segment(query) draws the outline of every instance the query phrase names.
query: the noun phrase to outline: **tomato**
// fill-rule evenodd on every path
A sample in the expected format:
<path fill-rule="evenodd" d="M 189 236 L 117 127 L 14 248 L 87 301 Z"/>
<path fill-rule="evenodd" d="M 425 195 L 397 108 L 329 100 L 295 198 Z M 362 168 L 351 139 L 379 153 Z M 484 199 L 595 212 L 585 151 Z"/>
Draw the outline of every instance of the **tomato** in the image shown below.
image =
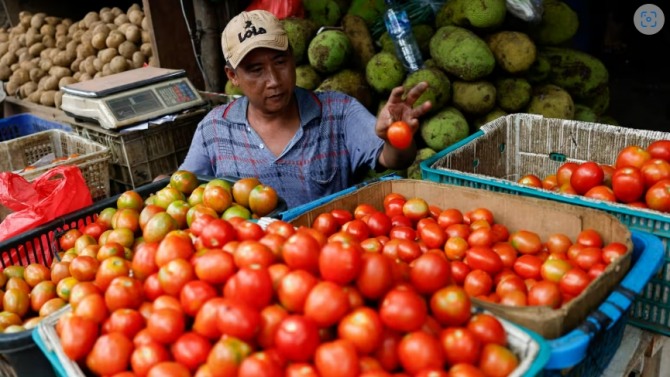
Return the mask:
<path fill-rule="evenodd" d="M 154 342 L 149 343 L 136 346 L 131 355 L 130 361 L 131 369 L 137 377 L 142 377 L 146 376 L 151 368 L 155 365 L 161 362 L 170 360 L 170 354 L 164 346 Z"/>
<path fill-rule="evenodd" d="M 617 200 L 624 203 L 628 203 L 637 201 L 641 198 L 645 191 L 645 186 L 644 177 L 640 171 L 640 170 L 634 167 L 627 166 L 617 169 L 614 173 L 612 179 L 612 189 Z"/>
<path fill-rule="evenodd" d="M 391 371 L 398 369 L 400 363 L 397 351 L 397 347 L 402 338 L 401 334 L 384 326 L 382 333 L 381 340 L 379 346 L 372 355 L 377 359 L 384 370 Z"/>
<path fill-rule="evenodd" d="M 562 233 L 556 233 L 548 236 L 545 243 L 547 250 L 551 253 L 566 253 L 568 249 L 572 244 L 572 242 L 568 236 Z"/>
<path fill-rule="evenodd" d="M 541 179 L 536 175 L 532 174 L 527 174 L 518 179 L 517 183 L 523 185 L 532 187 L 541 188 L 543 187 L 543 183 Z"/>
<path fill-rule="evenodd" d="M 513 372 L 517 367 L 519 363 L 517 356 L 507 348 L 498 344 L 490 343 L 483 346 L 479 362 L 479 367 L 487 376 L 498 377 L 502 377 L 507 376 Z"/>
<path fill-rule="evenodd" d="M 201 364 L 205 363 L 212 346 L 207 338 L 195 332 L 185 332 L 170 346 L 171 353 L 174 358 L 174 360 L 187 367 L 191 371 L 195 371 Z"/>
<path fill-rule="evenodd" d="M 122 308 L 113 311 L 103 325 L 103 330 L 105 333 L 116 332 L 120 332 L 130 339 L 134 338 L 137 333 L 145 327 L 145 320 L 138 310 Z"/>
<path fill-rule="evenodd" d="M 477 367 L 471 364 L 467 363 L 459 363 L 452 366 L 449 370 L 449 377 L 486 377 L 486 375 Z"/>
<path fill-rule="evenodd" d="M 260 313 L 261 317 L 260 328 L 257 338 L 258 344 L 265 349 L 270 349 L 274 347 L 274 337 L 280 322 L 288 316 L 288 312 L 279 305 L 271 305 L 262 309 Z"/>
<path fill-rule="evenodd" d="M 185 319 L 183 313 L 174 309 L 168 308 L 155 309 L 155 307 L 147 321 L 147 328 L 152 338 L 157 341 L 163 344 L 169 344 L 174 342 L 183 332 L 185 328 Z"/>
<path fill-rule="evenodd" d="M 195 317 L 202 305 L 210 299 L 217 296 L 217 292 L 215 288 L 206 282 L 199 280 L 193 280 L 186 283 L 181 290 L 179 296 L 180 302 L 185 314 Z"/>
<path fill-rule="evenodd" d="M 301 269 L 316 275 L 319 270 L 319 262 L 320 246 L 317 240 L 308 234 L 303 232 L 298 232 L 287 239 L 282 248 L 282 256 L 285 263 L 292 269 Z"/>
<path fill-rule="evenodd" d="M 371 235 L 375 237 L 380 236 L 385 236 L 389 234 L 391 227 L 391 219 L 388 215 L 383 212 L 376 212 L 371 214 L 367 222 L 367 226 Z"/>
<path fill-rule="evenodd" d="M 378 211 L 374 206 L 368 203 L 359 203 L 354 209 L 353 214 L 353 218 L 356 219 L 361 219 Z"/>
<path fill-rule="evenodd" d="M 133 350 L 133 343 L 124 335 L 116 332 L 103 335 L 97 338 L 92 348 L 86 357 L 86 366 L 93 372 L 99 375 L 113 375 L 126 370 L 129 364 L 131 355 Z"/>
<path fill-rule="evenodd" d="M 338 230 L 340 226 L 337 221 L 335 217 L 332 213 L 328 212 L 324 212 L 319 214 L 312 222 L 311 227 L 321 232 L 325 235 L 328 236 L 334 233 Z"/>
<path fill-rule="evenodd" d="M 513 232 L 510 236 L 510 242 L 517 251 L 522 254 L 535 254 L 539 252 L 542 248 L 542 242 L 538 234 L 534 232 L 526 230 L 520 230 Z"/>
<path fill-rule="evenodd" d="M 225 283 L 229 278 L 233 276 L 236 270 L 234 259 L 232 255 L 220 249 L 207 249 L 195 255 L 192 260 L 195 276 L 200 280 L 215 285 Z"/>
<path fill-rule="evenodd" d="M 52 299 L 57 297 L 56 286 L 52 281 L 48 280 L 44 280 L 36 285 L 30 292 L 29 298 L 30 300 L 30 308 L 35 312 L 39 312 L 40 308 L 48 301 Z M 82 297 L 78 296 L 75 304 L 71 304 L 75 308 Z M 84 283 L 78 283 L 73 288 L 69 297 L 72 298 L 72 292 L 74 292 L 74 288 Z M 0 294 L 0 303 L 2 300 L 4 294 Z M 92 283 L 91 286 L 96 287 Z M 78 289 L 79 292 L 82 288 Z"/>
<path fill-rule="evenodd" d="M 263 351 L 259 352 L 256 352 L 250 355 L 242 361 L 238 374 L 239 377 L 253 377 L 257 376 L 262 377 L 284 377 L 283 369 L 280 361 L 273 355 L 273 351 Z"/>
<path fill-rule="evenodd" d="M 275 334 L 274 343 L 276 349 L 282 357 L 291 362 L 305 362 L 311 360 L 317 350 L 320 343 L 318 327 L 314 321 L 306 317 L 299 315 L 289 315 L 280 322 Z"/>
<path fill-rule="evenodd" d="M 467 324 L 467 328 L 479 338 L 482 344 L 494 343 L 503 346 L 507 346 L 507 336 L 504 328 L 499 320 L 493 315 L 485 313 L 479 313 L 472 316 L 470 320 Z"/>
<path fill-rule="evenodd" d="M 286 367 L 285 372 L 285 377 L 319 377 L 315 367 L 311 364 L 307 363 L 291 363 Z"/>
<path fill-rule="evenodd" d="M 656 140 L 649 145 L 646 149 L 653 159 L 662 159 L 666 161 L 670 162 L 670 140 Z"/>
<path fill-rule="evenodd" d="M 384 296 L 390 290 L 393 285 L 393 261 L 383 254 L 371 253 L 364 253 L 362 256 L 362 264 L 360 272 L 356 280 L 356 285 L 362 296 L 368 299 L 378 299 Z"/>
<path fill-rule="evenodd" d="M 627 253 L 628 247 L 624 244 L 620 242 L 612 242 L 605 245 L 602 249 L 602 259 L 606 264 L 610 264 Z"/>
<path fill-rule="evenodd" d="M 561 293 L 558 284 L 554 282 L 544 280 L 537 282 L 530 287 L 528 294 L 528 305 L 535 306 L 548 306 L 555 309 L 561 306 Z"/>
<path fill-rule="evenodd" d="M 512 273 L 501 278 L 499 282 L 497 283 L 495 288 L 495 292 L 501 297 L 508 293 L 517 291 L 521 291 L 525 294 L 527 290 L 524 280 L 520 277 L 514 273 Z"/>
<path fill-rule="evenodd" d="M 559 288 L 562 292 L 577 296 L 587 287 L 591 280 L 590 276 L 585 271 L 580 268 L 572 268 L 563 275 L 559 281 Z"/>
<path fill-rule="evenodd" d="M 473 247 L 467 250 L 465 262 L 474 270 L 479 269 L 493 275 L 502 270 L 503 264 L 502 260 L 498 254 L 494 252 L 491 248 L 478 246 L 479 247 Z"/>
<path fill-rule="evenodd" d="M 75 315 L 70 316 L 64 316 L 59 319 L 61 329 L 59 335 L 62 348 L 64 353 L 72 360 L 78 361 L 83 359 L 91 350 L 96 341 L 99 332 L 98 323 L 92 319 Z"/>
<path fill-rule="evenodd" d="M 562 276 L 568 271 L 572 268 L 572 264 L 566 260 L 558 259 L 548 259 L 544 261 L 540 269 L 540 272 L 542 279 L 558 283 Z"/>
<path fill-rule="evenodd" d="M 448 238 L 444 246 L 444 250 L 448 260 L 452 261 L 459 260 L 463 260 L 469 247 L 467 240 L 461 237 L 457 236 L 453 236 Z"/>
<path fill-rule="evenodd" d="M 342 225 L 342 230 L 347 233 L 353 236 L 356 241 L 360 242 L 366 239 L 370 236 L 370 232 L 368 227 L 365 221 L 361 219 L 354 219 Z"/>
<path fill-rule="evenodd" d="M 650 209 L 655 210 L 662 212 L 670 212 L 670 179 L 666 179 L 658 182 L 652 186 L 648 189 L 645 195 L 645 202 Z"/>
<path fill-rule="evenodd" d="M 273 296 L 273 285 L 271 276 L 267 268 L 259 267 L 255 266 L 241 268 L 235 275 L 228 280 L 224 287 L 224 297 L 235 299 L 243 302 L 249 305 L 254 309 L 259 310 L 271 303 Z"/>
<path fill-rule="evenodd" d="M 471 315 L 471 301 L 466 291 L 461 287 L 455 285 L 451 285 L 440 289 L 431 296 L 430 301 L 430 308 L 433 315 L 443 326 L 460 326 L 466 323 L 469 319 Z"/>
<path fill-rule="evenodd" d="M 65 231 L 62 236 L 58 239 L 60 250 L 65 251 L 74 248 L 77 239 L 85 233 L 76 228 L 72 228 Z"/>
<path fill-rule="evenodd" d="M 318 283 L 318 279 L 313 275 L 306 271 L 302 270 L 294 270 L 287 273 L 279 282 L 277 289 L 277 297 L 282 306 L 292 313 L 303 313 L 305 302 L 312 288 Z"/>
<path fill-rule="evenodd" d="M 384 333 L 384 328 L 379 315 L 375 310 L 367 307 L 361 307 L 355 309 L 345 316 L 339 323 L 337 327 L 339 338 L 346 339 L 352 343 L 360 355 L 365 355 L 370 354 L 378 349 L 382 342 Z"/>
<path fill-rule="evenodd" d="M 588 270 L 596 264 L 603 262 L 602 255 L 602 249 L 598 247 L 584 247 L 576 256 L 574 260 L 575 264 L 579 267 L 585 270 Z"/>
<path fill-rule="evenodd" d="M 422 294 L 431 294 L 436 291 L 445 286 L 451 281 L 451 268 L 449 262 L 441 255 L 432 252 L 421 255 L 410 263 L 410 281 L 415 289 Z"/>
<path fill-rule="evenodd" d="M 611 202 L 616 202 L 617 200 L 614 191 L 608 187 L 603 185 L 599 185 L 591 188 L 591 189 L 582 195 L 585 197 L 600 200 Z"/>
<path fill-rule="evenodd" d="M 359 244 L 347 244 L 340 242 L 330 242 L 322 248 L 318 258 L 320 275 L 325 280 L 331 281 L 340 284 L 346 284 L 354 280 L 358 275 L 362 267 L 362 250 Z"/>
<path fill-rule="evenodd" d="M 396 287 L 389 291 L 382 300 L 379 312 L 382 323 L 389 328 L 400 331 L 409 332 L 419 329 L 425 321 L 427 314 L 427 305 L 423 298 L 410 288 L 400 288 Z"/>
<path fill-rule="evenodd" d="M 469 273 L 471 269 L 467 264 L 461 261 L 450 261 L 451 269 L 451 275 L 455 283 L 459 285 L 463 285 L 466 277 Z"/>
<path fill-rule="evenodd" d="M 173 296 L 177 297 L 186 283 L 195 279 L 195 275 L 192 263 L 182 258 L 177 258 L 168 262 L 159 268 L 158 277 L 161 287 L 164 292 Z"/>
<path fill-rule="evenodd" d="M 502 263 L 503 268 L 511 268 L 516 260 L 517 256 L 517 252 L 515 248 L 508 242 L 504 241 L 494 243 L 491 248 L 499 257 Z"/>
<path fill-rule="evenodd" d="M 237 376 L 242 361 L 252 353 L 252 347 L 247 343 L 233 337 L 222 337 L 212 348 L 207 358 L 207 364 L 213 377 Z"/>
<path fill-rule="evenodd" d="M 664 159 L 652 158 L 643 164 L 639 170 L 641 175 L 644 182 L 645 188 L 649 188 L 659 181 L 670 178 L 670 162 Z"/>
<path fill-rule="evenodd" d="M 514 272 L 524 279 L 537 279 L 541 278 L 541 266 L 543 262 L 540 258 L 535 255 L 526 254 L 518 257 L 513 266 Z"/>
<path fill-rule="evenodd" d="M 559 187 L 567 183 L 568 184 L 570 183 L 573 172 L 577 169 L 579 165 L 575 162 L 565 162 L 558 168 L 556 173 L 557 181 Z"/>
<path fill-rule="evenodd" d="M 24 271 L 23 276 L 24 281 L 31 287 L 35 287 L 39 283 L 46 280 L 50 279 L 51 270 L 47 266 L 40 264 L 36 263 L 32 263 L 25 267 Z M 70 264 L 68 268 L 72 269 L 72 262 L 78 258 L 76 256 Z M 78 280 L 84 280 L 74 276 Z M 93 276 L 96 274 L 93 272 Z M 88 270 L 88 268 L 85 269 Z"/>
<path fill-rule="evenodd" d="M 222 305 L 218 309 L 218 315 L 217 326 L 221 334 L 235 337 L 244 341 L 251 341 L 260 330 L 261 318 L 260 313 L 252 307 L 244 302 L 239 300 L 230 299 L 226 299 Z"/>
<path fill-rule="evenodd" d="M 425 251 L 421 249 L 421 247 L 418 242 L 405 239 L 397 239 L 397 258 L 403 262 L 410 263 L 423 254 Z"/>
<path fill-rule="evenodd" d="M 410 126 L 406 122 L 402 121 L 396 121 L 391 124 L 387 130 L 387 138 L 389 142 L 394 148 L 401 149 L 407 149 L 412 144 L 413 140 L 413 132 Z"/>
<path fill-rule="evenodd" d="M 588 161 L 580 164 L 572 173 L 570 179 L 570 184 L 578 194 L 583 195 L 594 187 L 602 184 L 604 177 L 604 173 L 600 165 L 592 161 Z"/>
<path fill-rule="evenodd" d="M 415 331 L 404 336 L 398 346 L 398 353 L 401 365 L 406 372 L 416 375 L 420 370 L 431 368 L 442 368 L 445 361 L 440 342 L 434 337 L 423 331 Z"/>
<path fill-rule="evenodd" d="M 632 145 L 624 148 L 618 153 L 615 164 L 615 168 L 619 169 L 623 167 L 630 166 L 640 169 L 645 162 L 651 159 L 651 154 L 646 150 L 638 146 Z"/>
<path fill-rule="evenodd" d="M 117 309 L 123 308 L 138 309 L 143 300 L 142 288 L 142 284 L 139 280 L 126 276 L 120 276 L 113 279 L 104 294 L 105 302 L 110 311 L 114 311 Z"/>
<path fill-rule="evenodd" d="M 249 220 L 244 220 L 246 221 L 241 221 L 238 225 L 234 226 L 237 233 L 237 239 L 241 241 L 252 240 L 258 241 L 265 233 L 262 227 L 257 223 Z"/>
<path fill-rule="evenodd" d="M 449 365 L 453 365 L 461 363 L 465 363 L 475 365 L 479 359 L 480 351 L 481 353 L 482 344 L 478 336 L 465 327 L 446 327 L 439 335 L 439 340 L 446 360 Z"/>
<path fill-rule="evenodd" d="M 327 281 L 323 281 L 316 284 L 310 291 L 304 303 L 304 311 L 305 317 L 312 319 L 319 327 L 328 327 L 337 323 L 349 310 L 349 297 L 342 287 L 334 283 Z"/>
<path fill-rule="evenodd" d="M 551 174 L 542 179 L 541 182 L 542 188 L 552 191 L 556 190 L 559 187 L 558 182 L 556 174 Z"/>
<path fill-rule="evenodd" d="M 478 269 L 474 269 L 468 273 L 463 283 L 463 287 L 470 296 L 475 297 L 482 295 L 486 295 L 490 293 L 493 287 L 493 281 L 490 275 L 486 272 Z"/>
<path fill-rule="evenodd" d="M 73 312 L 76 315 L 92 319 L 97 323 L 101 323 L 108 317 L 109 311 L 105 303 L 104 297 L 99 293 L 92 293 L 82 298 L 79 302 Z"/>
<path fill-rule="evenodd" d="M 333 341 L 321 344 L 316 351 L 314 358 L 314 363 L 318 372 L 321 377 L 342 377 L 355 376 L 359 375 L 360 368 L 359 363 L 359 359 L 354 346 L 350 341 L 343 339 Z"/>
<path fill-rule="evenodd" d="M 587 272 L 591 279 L 595 279 L 596 278 L 602 274 L 606 268 L 606 265 L 603 263 L 597 263 L 588 270 Z"/>

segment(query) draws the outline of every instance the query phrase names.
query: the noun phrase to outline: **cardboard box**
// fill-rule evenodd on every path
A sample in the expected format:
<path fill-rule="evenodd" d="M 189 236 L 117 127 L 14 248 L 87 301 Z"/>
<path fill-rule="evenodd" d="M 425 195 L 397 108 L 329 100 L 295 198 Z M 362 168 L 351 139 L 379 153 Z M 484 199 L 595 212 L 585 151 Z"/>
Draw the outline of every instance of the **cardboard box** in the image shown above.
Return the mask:
<path fill-rule="evenodd" d="M 619 241 L 627 245 L 630 251 L 617 261 L 611 264 L 601 276 L 592 282 L 584 292 L 566 305 L 556 310 L 545 307 L 510 307 L 472 299 L 476 304 L 502 317 L 532 330 L 549 339 L 560 337 L 582 323 L 587 316 L 602 303 L 615 285 L 619 283 L 630 267 L 632 246 L 631 235 L 628 229 L 613 216 L 597 210 L 544 200 L 463 187 L 417 180 L 402 179 L 373 183 L 354 192 L 346 194 L 311 210 L 295 218 L 291 223 L 297 226 L 309 226 L 318 214 L 338 208 L 353 211 L 359 203 L 370 203 L 381 210 L 384 198 L 388 193 L 397 192 L 408 198 L 420 197 L 426 200 L 429 204 L 436 205 L 443 209 L 456 208 L 464 212 L 480 207 L 488 208 L 494 213 L 495 221 L 506 225 L 511 232 L 521 229 L 537 232 L 544 241 L 552 233 L 564 233 L 574 241 L 581 230 L 591 228 L 598 231 L 605 242 Z"/>

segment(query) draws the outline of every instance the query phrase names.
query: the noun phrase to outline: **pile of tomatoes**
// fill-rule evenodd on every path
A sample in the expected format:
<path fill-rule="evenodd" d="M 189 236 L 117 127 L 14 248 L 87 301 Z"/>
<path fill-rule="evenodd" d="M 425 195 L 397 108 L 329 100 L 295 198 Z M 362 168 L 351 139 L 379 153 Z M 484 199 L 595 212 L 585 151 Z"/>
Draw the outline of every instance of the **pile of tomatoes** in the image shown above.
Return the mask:
<path fill-rule="evenodd" d="M 591 161 L 581 163 L 567 162 L 561 165 L 556 172 L 542 179 L 534 174 L 526 174 L 518 180 L 519 183 L 533 187 L 542 188 L 566 194 L 578 195 L 606 201 L 624 203 L 634 207 L 647 208 L 663 212 L 670 212 L 670 140 L 657 140 L 645 148 L 636 145 L 628 146 L 619 151 L 613 165 L 601 164 Z"/>

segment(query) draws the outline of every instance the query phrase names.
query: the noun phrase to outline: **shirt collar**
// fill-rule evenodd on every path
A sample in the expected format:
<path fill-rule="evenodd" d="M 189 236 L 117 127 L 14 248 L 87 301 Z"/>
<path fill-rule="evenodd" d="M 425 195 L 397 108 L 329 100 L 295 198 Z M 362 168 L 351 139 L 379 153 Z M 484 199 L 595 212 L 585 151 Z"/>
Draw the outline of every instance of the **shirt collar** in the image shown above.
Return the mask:
<path fill-rule="evenodd" d="M 299 87 L 295 87 L 294 94 L 296 97 L 299 108 L 301 123 L 303 126 L 312 120 L 321 116 L 322 110 L 322 105 L 317 95 L 313 92 Z M 230 122 L 241 124 L 247 123 L 246 112 L 248 105 L 248 97 L 242 96 L 230 103 L 223 113 L 223 118 Z"/>

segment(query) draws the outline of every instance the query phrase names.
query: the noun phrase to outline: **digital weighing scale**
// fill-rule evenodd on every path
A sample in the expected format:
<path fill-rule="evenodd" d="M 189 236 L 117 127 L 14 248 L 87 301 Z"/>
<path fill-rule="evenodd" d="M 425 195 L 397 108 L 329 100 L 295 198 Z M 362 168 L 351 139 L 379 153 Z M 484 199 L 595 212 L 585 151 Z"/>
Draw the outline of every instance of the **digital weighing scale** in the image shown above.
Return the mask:
<path fill-rule="evenodd" d="M 185 71 L 150 67 L 144 67 L 61 87 L 63 94 L 61 108 L 66 114 L 74 118 L 98 123 L 102 127 L 108 129 L 116 129 L 132 125 L 168 114 L 173 114 L 183 110 L 205 104 L 204 101 L 185 75 Z"/>

